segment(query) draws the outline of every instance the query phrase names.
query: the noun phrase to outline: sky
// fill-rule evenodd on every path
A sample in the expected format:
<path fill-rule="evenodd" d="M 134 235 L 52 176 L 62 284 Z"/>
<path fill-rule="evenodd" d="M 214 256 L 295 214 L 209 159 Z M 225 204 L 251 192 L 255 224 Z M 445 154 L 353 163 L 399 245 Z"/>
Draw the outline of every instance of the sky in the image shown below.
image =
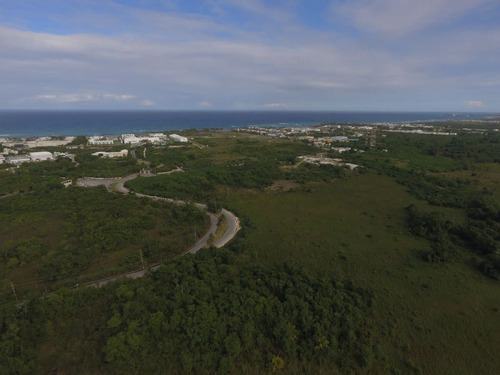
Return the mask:
<path fill-rule="evenodd" d="M 0 109 L 53 109 L 244 110 L 414 111 L 500 112 L 500 0 L 222 0 L 0 0 Z"/>

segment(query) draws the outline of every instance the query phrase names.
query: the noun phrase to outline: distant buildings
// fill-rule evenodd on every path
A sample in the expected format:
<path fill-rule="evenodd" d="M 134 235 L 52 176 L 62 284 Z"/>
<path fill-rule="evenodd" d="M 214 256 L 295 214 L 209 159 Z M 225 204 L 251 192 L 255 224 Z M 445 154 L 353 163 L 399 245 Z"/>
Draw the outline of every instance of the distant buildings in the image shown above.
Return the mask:
<path fill-rule="evenodd" d="M 40 161 L 53 160 L 54 158 L 52 153 L 44 151 L 40 151 L 42 152 L 32 152 L 30 153 L 30 157 L 31 161 Z"/>
<path fill-rule="evenodd" d="M 121 137 L 123 143 L 126 144 L 133 144 L 148 143 L 159 144 L 165 142 L 166 138 L 165 134 L 159 133 L 152 133 L 154 134 L 136 136 L 135 134 L 123 134 Z"/>
<path fill-rule="evenodd" d="M 68 180 L 66 180 L 61 182 L 66 188 L 73 185 L 73 181 L 70 179 Z"/>
<path fill-rule="evenodd" d="M 92 152 L 92 156 L 97 156 L 101 157 L 112 158 L 127 157 L 128 155 L 128 150 L 126 149 L 122 149 L 121 151 L 115 152 L 109 152 L 101 151 L 93 153 Z"/>
<path fill-rule="evenodd" d="M 90 145 L 112 145 L 114 142 L 114 140 L 112 139 L 100 136 L 93 136 L 89 138 L 88 143 Z"/>
<path fill-rule="evenodd" d="M 29 162 L 31 161 L 31 157 L 28 155 L 15 155 L 7 158 L 7 163 L 15 165 L 20 165 L 24 163 Z"/>
<path fill-rule="evenodd" d="M 189 140 L 185 137 L 176 134 L 173 134 L 169 135 L 170 140 L 171 139 L 175 142 L 187 143 L 188 141 Z"/>
<path fill-rule="evenodd" d="M 35 139 L 29 140 L 22 139 L 18 140 L 8 139 L 2 138 L 0 144 L 1 142 L 4 146 L 16 148 L 25 148 L 48 147 L 55 147 L 62 146 L 66 145 L 71 142 L 76 138 L 72 136 L 70 136 L 63 139 L 59 139 L 50 137 L 40 137 Z"/>
<path fill-rule="evenodd" d="M 46 151 L 42 151 L 38 152 L 32 152 L 28 154 L 14 155 L 5 157 L 2 155 L 0 155 L 0 163 L 4 163 L 3 162 L 15 165 L 17 166 L 29 162 L 37 162 L 51 160 L 55 160 L 54 154 Z"/>
<path fill-rule="evenodd" d="M 351 147 L 332 147 L 331 149 L 334 151 L 339 152 L 337 153 L 342 153 L 351 151 Z"/>

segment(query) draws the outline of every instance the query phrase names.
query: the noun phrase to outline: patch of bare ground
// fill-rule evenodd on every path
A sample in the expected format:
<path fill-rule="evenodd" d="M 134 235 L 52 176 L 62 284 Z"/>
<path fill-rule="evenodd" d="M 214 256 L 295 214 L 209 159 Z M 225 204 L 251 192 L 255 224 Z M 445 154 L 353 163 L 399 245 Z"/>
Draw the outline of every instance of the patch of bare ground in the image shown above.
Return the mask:
<path fill-rule="evenodd" d="M 266 190 L 277 191 L 288 191 L 298 187 L 302 184 L 287 180 L 277 180 L 279 181 L 275 181 L 272 185 L 267 188 L 266 189 Z"/>

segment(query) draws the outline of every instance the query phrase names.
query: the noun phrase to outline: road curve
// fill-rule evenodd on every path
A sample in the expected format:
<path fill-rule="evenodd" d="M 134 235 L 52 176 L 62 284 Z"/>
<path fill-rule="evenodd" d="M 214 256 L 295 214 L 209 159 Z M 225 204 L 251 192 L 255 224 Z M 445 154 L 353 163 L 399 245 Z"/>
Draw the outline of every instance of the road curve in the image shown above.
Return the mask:
<path fill-rule="evenodd" d="M 125 182 L 136 178 L 139 174 L 133 174 L 120 178 L 103 179 L 93 178 L 86 178 L 78 179 L 77 186 L 81 186 L 86 187 L 104 185 L 110 191 L 114 190 L 128 195 L 131 191 L 123 185 Z M 239 218 L 227 209 L 222 209 L 221 214 L 226 218 L 228 225 L 226 232 L 214 243 L 215 247 L 220 248 L 227 244 L 237 233 L 241 228 Z M 190 248 L 180 255 L 190 254 L 194 254 L 206 246 L 211 235 L 215 234 L 217 228 L 218 220 L 215 215 L 207 211 L 207 215 L 210 217 L 211 224 L 209 230 Z M 136 270 L 85 284 L 85 286 L 96 287 L 100 287 L 120 278 L 136 278 L 145 276 L 148 270 Z M 139 193 L 134 193 L 138 197 L 143 197 L 155 200 L 163 201 L 179 205 L 183 205 L 187 204 L 185 201 L 175 200 L 168 198 L 147 195 Z M 203 210 L 207 210 L 207 205 L 200 203 L 194 205 Z M 150 268 L 150 271 L 154 271 L 161 266 L 157 265 Z"/>
<path fill-rule="evenodd" d="M 222 247 L 230 241 L 236 234 L 241 228 L 239 218 L 231 212 L 225 209 L 221 209 L 221 213 L 226 219 L 228 224 L 228 228 L 221 238 L 217 240 L 213 245 L 218 248 Z"/>

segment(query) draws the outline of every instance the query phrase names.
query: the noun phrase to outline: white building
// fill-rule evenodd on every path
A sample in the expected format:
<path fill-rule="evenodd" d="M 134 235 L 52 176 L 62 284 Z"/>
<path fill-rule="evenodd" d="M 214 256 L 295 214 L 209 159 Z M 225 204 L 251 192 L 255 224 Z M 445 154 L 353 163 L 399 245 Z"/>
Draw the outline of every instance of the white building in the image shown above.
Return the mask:
<path fill-rule="evenodd" d="M 93 153 L 92 152 L 92 156 L 96 156 L 103 157 L 112 158 L 127 157 L 128 155 L 128 150 L 124 149 L 118 152 L 109 152 L 101 151 Z"/>
<path fill-rule="evenodd" d="M 53 147 L 62 146 L 66 145 L 71 142 L 76 138 L 72 136 L 68 137 L 63 138 L 65 139 L 54 139 L 50 137 L 44 137 L 38 138 L 33 141 L 28 141 L 26 142 L 26 146 L 30 148 L 41 147 Z"/>
<path fill-rule="evenodd" d="M 11 149 L 6 147 L 4 147 L 2 154 L 5 155 L 13 154 L 14 155 L 18 154 L 18 151 L 16 150 Z"/>
<path fill-rule="evenodd" d="M 90 145 L 111 145 L 115 142 L 114 141 L 113 139 L 109 139 L 105 137 L 97 136 L 93 136 L 89 138 L 88 143 Z"/>
<path fill-rule="evenodd" d="M 5 160 L 4 156 L 0 154 L 0 164 L 2 164 L 6 161 Z"/>
<path fill-rule="evenodd" d="M 19 165 L 26 162 L 30 162 L 31 160 L 30 156 L 28 155 L 17 155 L 15 156 L 10 156 L 7 160 L 8 163 L 16 165 Z"/>
<path fill-rule="evenodd" d="M 155 137 L 161 139 L 166 139 L 166 135 L 162 133 L 151 133 L 150 132 L 149 137 Z"/>
<path fill-rule="evenodd" d="M 349 147 L 332 147 L 332 150 L 338 152 L 338 153 L 342 153 L 350 151 L 352 149 Z"/>
<path fill-rule="evenodd" d="M 121 138 L 122 138 L 122 142 L 125 144 L 131 144 L 140 143 L 140 139 L 138 138 L 133 134 L 123 134 Z"/>
<path fill-rule="evenodd" d="M 53 160 L 54 158 L 51 152 L 42 151 L 40 152 L 32 152 L 30 153 L 30 157 L 31 161 L 40 161 Z"/>
<path fill-rule="evenodd" d="M 162 142 L 161 138 L 157 136 L 146 135 L 142 136 L 137 136 L 133 134 L 123 134 L 121 137 L 124 144 L 132 144 L 145 143 L 149 143 L 158 144 Z"/>
<path fill-rule="evenodd" d="M 180 142 L 184 143 L 188 142 L 188 139 L 185 137 L 176 134 L 172 134 L 168 136 L 171 139 L 175 142 Z"/>

